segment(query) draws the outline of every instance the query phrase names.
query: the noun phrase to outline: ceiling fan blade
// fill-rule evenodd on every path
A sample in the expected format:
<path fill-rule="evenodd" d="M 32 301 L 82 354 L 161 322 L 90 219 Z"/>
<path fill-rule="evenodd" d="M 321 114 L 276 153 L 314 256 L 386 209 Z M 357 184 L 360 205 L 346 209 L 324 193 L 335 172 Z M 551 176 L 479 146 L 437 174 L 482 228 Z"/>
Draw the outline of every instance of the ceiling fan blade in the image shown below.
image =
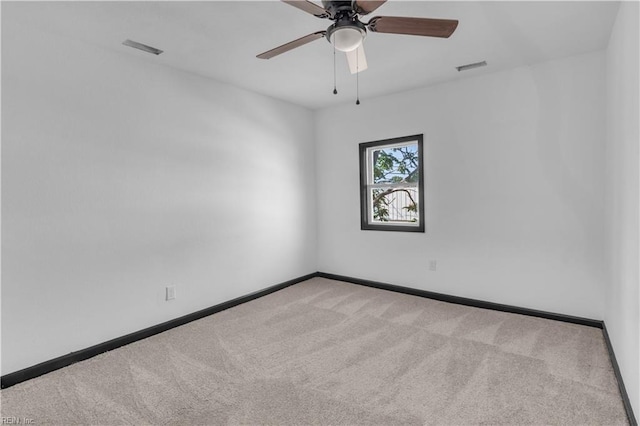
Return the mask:
<path fill-rule="evenodd" d="M 382 16 L 382 17 L 373 17 L 367 25 L 369 30 L 373 32 L 425 36 L 447 38 L 455 31 L 458 25 L 458 20 L 422 18 L 400 17 L 390 17 Z"/>
<path fill-rule="evenodd" d="M 320 6 L 316 4 L 309 1 L 303 0 L 280 0 L 283 2 L 318 17 L 322 18 L 326 18 L 330 16 L 329 12 Z"/>
<path fill-rule="evenodd" d="M 388 0 L 358 0 L 354 2 L 354 8 L 358 14 L 363 15 L 371 13 L 377 9 L 384 4 Z"/>
<path fill-rule="evenodd" d="M 257 55 L 257 58 L 264 59 L 269 59 L 273 57 L 281 54 L 325 36 L 326 31 L 318 31 L 320 32 L 313 33 L 282 45 L 270 50 Z"/>
<path fill-rule="evenodd" d="M 351 74 L 355 74 L 359 72 L 365 71 L 368 67 L 364 50 L 364 46 L 361 44 L 358 48 L 348 52 L 346 52 L 347 61 L 350 69 Z"/>

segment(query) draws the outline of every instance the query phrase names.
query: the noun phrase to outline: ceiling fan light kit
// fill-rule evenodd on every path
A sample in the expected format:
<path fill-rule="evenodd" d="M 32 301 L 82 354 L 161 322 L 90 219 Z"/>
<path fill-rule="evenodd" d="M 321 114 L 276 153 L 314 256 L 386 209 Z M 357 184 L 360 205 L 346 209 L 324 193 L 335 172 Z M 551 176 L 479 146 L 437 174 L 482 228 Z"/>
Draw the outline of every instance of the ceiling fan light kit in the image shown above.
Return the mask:
<path fill-rule="evenodd" d="M 350 52 L 358 48 L 362 43 L 366 35 L 366 30 L 364 25 L 361 22 L 341 24 L 338 22 L 327 29 L 326 36 L 330 43 L 338 50 L 344 52 Z"/>
<path fill-rule="evenodd" d="M 374 11 L 384 4 L 387 0 L 322 0 L 322 7 L 310 1 L 304 0 L 280 0 L 283 2 L 322 19 L 329 19 L 335 22 L 325 30 L 316 32 L 257 55 L 261 59 L 269 59 L 322 37 L 326 38 L 334 47 L 334 49 L 346 53 L 350 71 L 356 75 L 367 68 L 364 50 L 363 41 L 367 34 L 367 30 L 371 32 L 412 35 L 432 37 L 447 38 L 457 29 L 458 20 L 382 16 L 371 18 L 367 24 L 360 21 L 360 17 Z M 334 94 L 338 93 L 334 84 Z"/>

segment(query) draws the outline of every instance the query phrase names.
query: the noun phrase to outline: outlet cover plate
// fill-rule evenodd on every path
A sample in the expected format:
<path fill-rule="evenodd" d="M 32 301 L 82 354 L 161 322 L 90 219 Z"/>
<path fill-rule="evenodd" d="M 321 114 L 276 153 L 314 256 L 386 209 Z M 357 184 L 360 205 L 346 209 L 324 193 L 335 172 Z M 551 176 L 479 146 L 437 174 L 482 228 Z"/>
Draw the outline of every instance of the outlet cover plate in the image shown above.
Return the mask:
<path fill-rule="evenodd" d="M 167 301 L 172 300 L 176 298 L 176 287 L 174 286 L 167 286 L 166 289 L 166 299 Z"/>

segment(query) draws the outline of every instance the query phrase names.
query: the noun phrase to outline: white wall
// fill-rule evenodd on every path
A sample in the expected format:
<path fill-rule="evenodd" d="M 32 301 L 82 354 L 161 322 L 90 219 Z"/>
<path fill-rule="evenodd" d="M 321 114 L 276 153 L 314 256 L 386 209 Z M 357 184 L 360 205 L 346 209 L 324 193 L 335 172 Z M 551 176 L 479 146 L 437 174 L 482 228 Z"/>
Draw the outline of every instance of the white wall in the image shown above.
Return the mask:
<path fill-rule="evenodd" d="M 21 27 L 10 17 L 11 5 L 3 4 L 2 89 L 2 375 L 316 270 L 342 274 L 468 297 L 593 318 L 605 318 L 636 413 L 640 412 L 638 365 L 638 240 L 627 237 L 638 232 L 638 158 L 637 99 L 624 94 L 637 92 L 637 4 L 624 3 L 607 54 L 594 53 L 369 100 L 364 87 L 361 106 L 350 104 L 317 112 L 315 162 L 313 140 L 314 116 L 304 109 L 139 59 Z M 416 133 L 425 133 L 427 232 L 420 235 L 359 230 L 358 143 Z M 177 284 L 178 300 L 164 302 L 164 286 Z M 428 271 L 430 259 L 438 260 L 438 271 Z M 318 250 L 316 266 L 316 165 Z M 605 269 L 605 239 L 611 252 Z M 609 202 L 604 209 L 605 185 Z"/>
<path fill-rule="evenodd" d="M 640 189 L 639 148 L 640 138 L 639 125 L 639 73 L 640 50 L 639 7 L 638 2 L 622 2 L 607 49 L 607 140 L 606 165 L 607 201 L 606 205 L 608 278 L 605 321 L 636 417 L 640 418 L 640 288 L 639 280 L 640 258 L 639 243 L 640 221 L 639 198 Z"/>
<path fill-rule="evenodd" d="M 325 109 L 317 112 L 318 268 L 322 271 L 512 305 L 598 319 L 603 318 L 604 278 L 603 226 L 605 111 L 605 60 L 603 51 L 373 99 L 366 98 L 366 88 L 361 88 L 362 104 Z M 360 230 L 358 148 L 360 142 L 424 133 L 425 155 L 426 234 Z M 437 260 L 437 272 L 428 271 L 430 259 Z"/>
<path fill-rule="evenodd" d="M 2 46 L 2 375 L 315 271 L 315 175 L 313 155 L 313 114 L 308 110 L 162 66 L 131 55 L 101 49 L 23 26 L 13 13 L 19 5 L 3 4 Z M 177 300 L 164 302 L 164 288 L 172 283 L 177 286 Z"/>

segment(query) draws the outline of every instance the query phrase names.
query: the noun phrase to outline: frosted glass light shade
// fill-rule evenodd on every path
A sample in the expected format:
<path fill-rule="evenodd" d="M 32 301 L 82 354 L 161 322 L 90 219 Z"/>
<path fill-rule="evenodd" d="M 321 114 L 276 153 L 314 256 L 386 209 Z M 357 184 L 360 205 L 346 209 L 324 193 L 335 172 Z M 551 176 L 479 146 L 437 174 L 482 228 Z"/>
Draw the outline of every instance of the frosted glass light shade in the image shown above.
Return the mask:
<path fill-rule="evenodd" d="M 345 52 L 353 51 L 360 46 L 363 40 L 363 35 L 361 31 L 355 28 L 344 27 L 346 28 L 337 28 L 331 35 L 331 41 L 334 45 L 336 49 Z"/>

